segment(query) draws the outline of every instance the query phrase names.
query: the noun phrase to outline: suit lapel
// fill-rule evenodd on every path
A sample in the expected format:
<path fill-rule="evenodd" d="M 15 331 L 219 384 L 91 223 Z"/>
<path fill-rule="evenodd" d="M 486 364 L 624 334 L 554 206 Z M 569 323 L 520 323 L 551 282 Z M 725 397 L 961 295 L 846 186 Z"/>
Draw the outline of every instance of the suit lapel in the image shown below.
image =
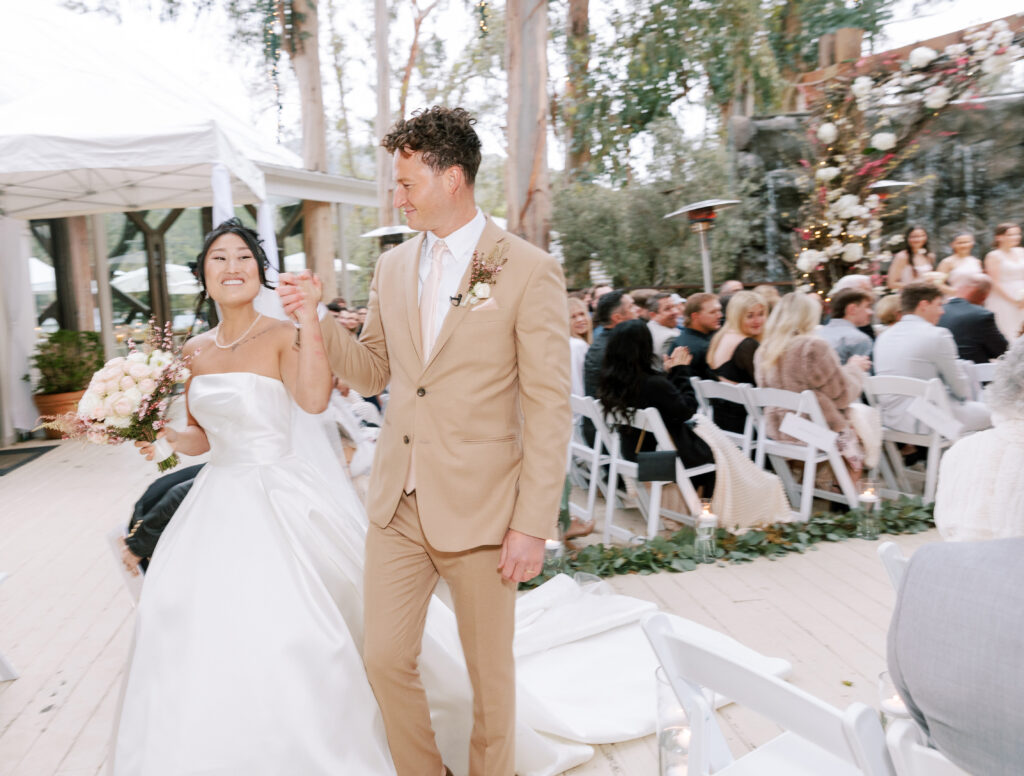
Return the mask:
<path fill-rule="evenodd" d="M 420 322 L 418 294 L 418 279 L 420 259 L 425 232 L 417 238 L 410 241 L 406 244 L 415 244 L 415 249 L 408 252 L 405 258 L 405 263 L 401 269 L 405 291 L 405 307 L 412 343 L 418 359 L 422 362 L 422 338 Z"/>
<path fill-rule="evenodd" d="M 441 329 L 431 351 L 430 356 L 424 366 L 424 370 L 430 365 L 450 337 L 454 330 L 469 311 L 469 305 L 466 298 L 468 294 L 467 290 L 472 271 L 472 259 L 468 264 L 456 290 L 456 295 L 462 294 L 461 304 L 448 310 Z M 474 254 L 487 257 L 503 234 L 502 230 L 494 224 L 488 216 L 487 223 L 474 250 Z"/>

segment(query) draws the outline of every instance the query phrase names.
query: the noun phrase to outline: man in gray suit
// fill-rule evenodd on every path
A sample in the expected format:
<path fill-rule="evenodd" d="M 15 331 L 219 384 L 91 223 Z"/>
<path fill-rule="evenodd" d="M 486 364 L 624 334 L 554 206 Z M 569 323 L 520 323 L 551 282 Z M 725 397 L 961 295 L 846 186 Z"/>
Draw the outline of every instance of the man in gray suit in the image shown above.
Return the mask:
<path fill-rule="evenodd" d="M 904 577 L 888 634 L 888 666 L 895 685 L 914 719 L 928 735 L 931 745 L 968 773 L 989 776 L 1009 776 L 1024 772 L 1024 663 L 1020 658 L 1024 645 L 1024 537 L 974 543 L 958 542 L 928 544 L 915 551 Z"/>
<path fill-rule="evenodd" d="M 990 413 L 983 403 L 967 400 L 971 393 L 969 382 L 957 358 L 957 346 L 949 330 L 936 325 L 943 314 L 942 293 L 937 287 L 925 282 L 915 282 L 904 285 L 900 297 L 903 318 L 881 334 L 874 345 L 874 367 L 876 375 L 904 376 L 927 380 L 938 377 L 946 386 L 953 415 L 963 426 L 962 431 L 974 431 L 991 427 Z M 912 398 L 895 395 L 880 395 L 879 400 L 883 425 L 894 430 L 912 433 L 926 433 L 928 429 L 908 412 Z"/>

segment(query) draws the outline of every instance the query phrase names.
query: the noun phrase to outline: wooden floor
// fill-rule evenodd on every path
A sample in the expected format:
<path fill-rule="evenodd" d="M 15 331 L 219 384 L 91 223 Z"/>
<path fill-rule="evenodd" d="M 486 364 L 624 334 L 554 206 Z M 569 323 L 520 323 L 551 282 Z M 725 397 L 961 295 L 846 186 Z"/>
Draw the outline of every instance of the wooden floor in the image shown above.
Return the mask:
<path fill-rule="evenodd" d="M 132 608 L 104 539 L 107 529 L 126 520 L 135 501 L 157 472 L 129 447 L 111 448 L 68 442 L 0 478 L 0 571 L 11 574 L 0 586 L 0 649 L 22 674 L 18 680 L 0 683 L 0 773 L 4 776 L 92 776 L 102 771 L 133 622 Z M 656 602 L 660 607 L 725 632 L 767 655 L 784 657 L 794 664 L 793 683 L 838 706 L 857 700 L 877 707 L 876 676 L 884 669 L 885 635 L 894 597 L 875 553 L 877 543 L 852 540 L 776 561 L 761 560 L 747 565 L 704 566 L 692 573 L 618 577 L 610 582 L 621 592 Z M 568 772 L 573 776 L 653 774 L 657 768 L 653 737 L 600 747 L 591 761 Z M 740 708 L 728 707 L 722 711 L 723 726 L 734 752 L 741 752 L 774 736 L 774 727 Z M 938 536 L 933 532 L 895 538 L 907 554 Z"/>

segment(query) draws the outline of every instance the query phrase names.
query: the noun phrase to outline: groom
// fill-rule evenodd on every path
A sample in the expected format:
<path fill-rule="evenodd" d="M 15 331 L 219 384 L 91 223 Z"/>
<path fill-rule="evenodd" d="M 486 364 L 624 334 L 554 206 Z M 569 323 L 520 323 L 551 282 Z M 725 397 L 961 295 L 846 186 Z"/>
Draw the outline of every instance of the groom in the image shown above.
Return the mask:
<path fill-rule="evenodd" d="M 380 256 L 370 290 L 367 319 L 358 341 L 340 332 L 331 315 L 320 323 L 331 368 L 364 395 L 376 395 L 390 384 L 390 394 L 368 493 L 369 530 L 366 549 L 364 661 L 382 712 L 398 776 L 442 776 L 447 772 L 435 743 L 427 701 L 417 667 L 429 598 L 440 577 L 449 584 L 474 694 L 470 776 L 513 776 L 514 768 L 515 691 L 513 649 L 516 583 L 533 578 L 543 566 L 545 538 L 554 537 L 570 430 L 567 305 L 562 271 L 552 256 L 499 228 L 474 205 L 474 180 L 482 157 L 473 119 L 464 109 L 435 107 L 398 122 L 381 142 L 394 156 L 395 206 L 403 211 L 410 227 L 423 233 Z M 282 276 L 280 291 L 286 310 L 316 289 L 305 279 Z"/>

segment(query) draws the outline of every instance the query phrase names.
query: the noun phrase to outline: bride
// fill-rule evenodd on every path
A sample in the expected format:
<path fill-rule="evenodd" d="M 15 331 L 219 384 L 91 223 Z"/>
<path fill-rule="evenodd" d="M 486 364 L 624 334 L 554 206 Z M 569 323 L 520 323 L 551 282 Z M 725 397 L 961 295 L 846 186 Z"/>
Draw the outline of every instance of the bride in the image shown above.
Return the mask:
<path fill-rule="evenodd" d="M 332 381 L 320 340 L 315 304 L 297 312 L 299 327 L 259 315 L 252 304 L 265 280 L 266 259 L 255 234 L 232 218 L 207 235 L 198 263 L 200 283 L 221 309 L 221 325 L 184 346 L 194 359 L 187 391 L 188 426 L 183 430 L 164 429 L 163 435 L 176 451 L 190 456 L 210 452 L 210 460 L 163 535 L 148 572 L 138 610 L 134 651 L 126 680 L 113 757 L 113 774 L 120 776 L 330 774 L 393 774 L 378 707 L 364 673 L 360 651 L 363 517 L 348 480 L 328 483 L 292 445 L 294 407 L 315 414 L 327 407 Z M 149 459 L 153 447 L 138 442 Z"/>
<path fill-rule="evenodd" d="M 110 764 L 114 776 L 240 776 L 323 775 L 384 776 L 394 773 L 378 707 L 365 675 L 361 658 L 363 549 L 368 519 L 320 421 L 310 413 L 325 408 L 331 385 L 313 305 L 298 311 L 299 326 L 259 314 L 253 304 L 266 280 L 266 259 L 255 233 L 233 220 L 218 226 L 205 240 L 198 267 L 204 290 L 221 307 L 221 325 L 185 345 L 194 358 L 187 392 L 188 426 L 162 432 L 177 452 L 195 456 L 210 451 L 210 458 L 164 533 L 150 563 L 137 613 L 135 644 L 126 679 Z M 655 732 L 655 658 L 638 623 L 656 607 L 648 602 L 612 593 L 606 584 L 590 580 L 578 584 L 562 574 L 517 599 L 515 645 L 517 682 L 516 773 L 522 776 L 553 776 L 591 759 L 594 745 L 638 738 Z M 472 720 L 472 692 L 453 612 L 436 597 L 432 598 L 419 664 L 439 748 L 455 774 L 466 773 Z M 727 637 L 678 617 L 674 623 L 753 666 L 781 675 L 790 670 L 787 661 L 763 657 Z M 152 446 L 139 442 L 142 454 L 152 459 Z"/>

